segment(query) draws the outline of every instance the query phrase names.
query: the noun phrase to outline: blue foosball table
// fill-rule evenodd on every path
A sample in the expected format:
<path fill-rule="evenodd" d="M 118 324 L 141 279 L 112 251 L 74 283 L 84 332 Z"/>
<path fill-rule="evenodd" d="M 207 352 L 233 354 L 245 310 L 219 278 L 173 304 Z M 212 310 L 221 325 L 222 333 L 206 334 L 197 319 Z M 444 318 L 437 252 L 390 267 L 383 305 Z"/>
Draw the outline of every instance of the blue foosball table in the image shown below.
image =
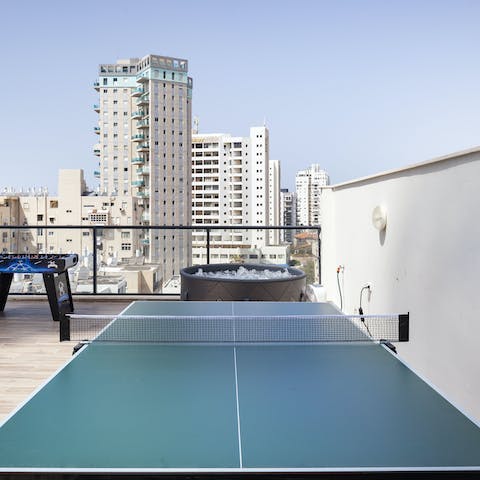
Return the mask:
<path fill-rule="evenodd" d="M 60 312 L 67 313 L 74 311 L 71 289 L 67 270 L 78 263 L 78 254 L 0 254 L 0 311 L 4 310 L 14 273 L 42 274 L 48 298 L 53 320 L 58 321 L 60 318 Z"/>

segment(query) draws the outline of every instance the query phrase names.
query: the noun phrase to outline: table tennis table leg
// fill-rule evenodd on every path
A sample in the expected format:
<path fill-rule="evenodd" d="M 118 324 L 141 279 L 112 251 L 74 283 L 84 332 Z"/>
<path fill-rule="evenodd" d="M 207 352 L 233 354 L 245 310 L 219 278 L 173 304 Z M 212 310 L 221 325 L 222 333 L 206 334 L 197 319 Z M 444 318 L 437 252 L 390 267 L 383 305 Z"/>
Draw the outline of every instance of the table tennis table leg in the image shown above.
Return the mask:
<path fill-rule="evenodd" d="M 13 277 L 13 273 L 0 273 L 0 311 L 4 311 L 5 304 L 6 304 L 11 284 Z"/>

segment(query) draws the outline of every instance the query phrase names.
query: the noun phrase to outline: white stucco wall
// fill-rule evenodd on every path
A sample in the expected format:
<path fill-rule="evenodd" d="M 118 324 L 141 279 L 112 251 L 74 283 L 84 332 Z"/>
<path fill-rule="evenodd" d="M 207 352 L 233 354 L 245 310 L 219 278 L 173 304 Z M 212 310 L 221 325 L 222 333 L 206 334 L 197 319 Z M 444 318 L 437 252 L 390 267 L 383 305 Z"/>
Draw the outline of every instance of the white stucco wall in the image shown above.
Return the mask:
<path fill-rule="evenodd" d="M 399 355 L 441 390 L 454 403 L 475 419 L 480 418 L 480 149 L 474 149 L 403 169 L 324 189 L 322 193 L 322 283 L 326 287 L 328 299 L 339 304 L 336 269 L 341 264 L 344 268 L 340 279 L 344 289 L 344 311 L 351 314 L 358 310 L 360 290 L 368 281 L 373 285 L 370 298 L 364 294 L 364 313 L 411 312 L 410 343 L 398 345 Z M 385 205 L 387 212 L 387 227 L 383 235 L 372 226 L 372 211 L 376 205 Z"/>

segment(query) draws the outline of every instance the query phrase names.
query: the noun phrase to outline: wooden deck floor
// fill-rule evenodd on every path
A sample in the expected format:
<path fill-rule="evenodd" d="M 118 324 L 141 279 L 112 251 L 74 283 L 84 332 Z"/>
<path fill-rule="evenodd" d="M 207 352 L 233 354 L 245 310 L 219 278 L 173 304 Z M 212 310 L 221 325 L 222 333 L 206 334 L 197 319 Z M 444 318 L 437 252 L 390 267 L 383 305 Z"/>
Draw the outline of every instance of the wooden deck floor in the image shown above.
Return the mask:
<path fill-rule="evenodd" d="M 13 300 L 9 299 L 5 308 L 4 312 L 0 312 L 0 423 L 19 404 L 29 397 L 34 390 L 43 383 L 71 357 L 73 345 L 77 342 L 59 342 L 58 323 L 52 320 L 47 300 Z M 117 314 L 128 305 L 130 301 L 116 301 L 112 302 L 95 299 L 75 302 L 75 313 L 92 314 Z"/>

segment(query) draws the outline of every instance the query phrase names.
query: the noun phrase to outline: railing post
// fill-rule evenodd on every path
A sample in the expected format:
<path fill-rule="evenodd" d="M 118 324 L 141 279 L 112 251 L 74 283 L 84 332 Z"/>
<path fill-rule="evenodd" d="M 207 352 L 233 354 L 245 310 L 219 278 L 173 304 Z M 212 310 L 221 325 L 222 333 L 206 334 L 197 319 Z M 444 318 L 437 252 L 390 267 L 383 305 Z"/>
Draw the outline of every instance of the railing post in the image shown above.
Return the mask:
<path fill-rule="evenodd" d="M 206 232 L 207 236 L 206 240 L 207 256 L 207 264 L 210 264 L 210 228 L 206 228 Z"/>
<path fill-rule="evenodd" d="M 96 226 L 93 226 L 93 294 L 97 294 L 97 230 Z"/>

